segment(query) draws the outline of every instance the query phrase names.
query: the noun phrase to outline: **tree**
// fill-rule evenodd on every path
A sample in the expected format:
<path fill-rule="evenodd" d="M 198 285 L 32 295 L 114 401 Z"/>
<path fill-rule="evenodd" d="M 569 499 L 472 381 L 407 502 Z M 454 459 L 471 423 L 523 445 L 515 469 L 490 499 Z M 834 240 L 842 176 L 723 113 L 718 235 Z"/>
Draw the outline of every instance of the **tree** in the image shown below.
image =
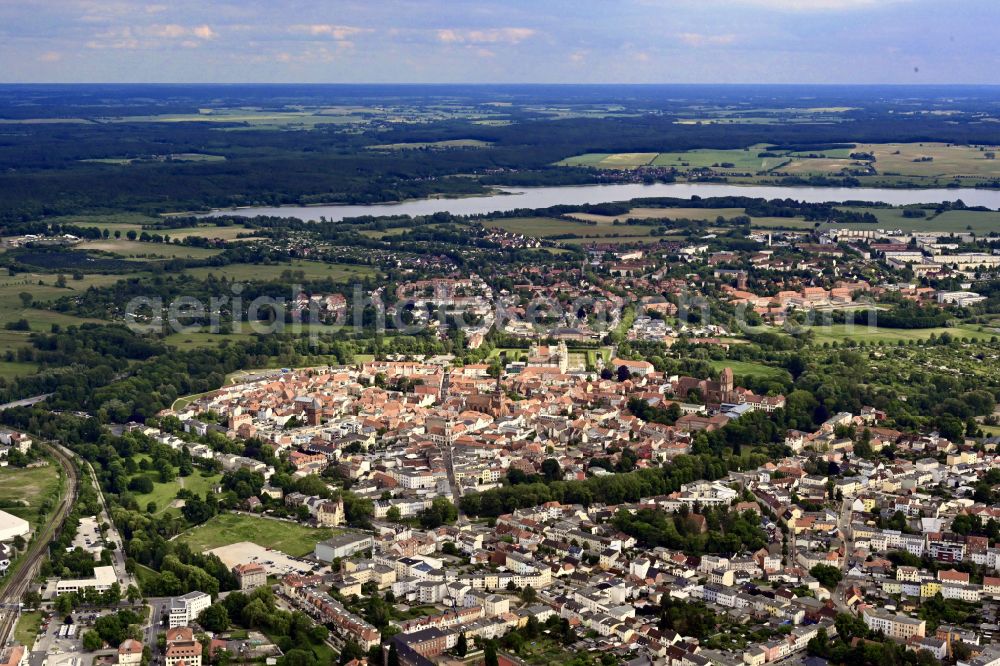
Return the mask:
<path fill-rule="evenodd" d="M 537 594 L 531 585 L 527 585 L 520 591 L 520 597 L 523 602 L 527 605 L 534 603 L 537 599 Z"/>
<path fill-rule="evenodd" d="M 456 652 L 459 656 L 464 658 L 468 651 L 468 643 L 466 633 L 462 632 L 459 637 L 456 646 Z"/>
<path fill-rule="evenodd" d="M 561 467 L 557 460 L 550 458 L 546 458 L 541 465 L 541 470 L 547 481 L 553 481 L 558 480 L 562 477 Z"/>
<path fill-rule="evenodd" d="M 398 522 L 401 518 L 401 511 L 397 506 L 393 506 L 388 509 L 386 516 L 387 520 L 394 522 Z"/>
<path fill-rule="evenodd" d="M 20 292 L 19 297 L 21 301 L 24 308 L 29 308 L 32 304 L 34 297 L 30 292 Z"/>
<path fill-rule="evenodd" d="M 93 630 L 89 630 L 82 635 L 82 644 L 85 650 L 92 652 L 100 649 L 104 646 L 104 641 L 97 632 Z"/>
<path fill-rule="evenodd" d="M 207 630 L 217 633 L 226 631 L 230 625 L 230 620 L 228 612 L 225 606 L 220 604 L 213 604 L 207 608 L 199 615 L 198 622 Z"/>
<path fill-rule="evenodd" d="M 387 657 L 386 666 L 400 666 L 400 663 L 397 648 L 394 642 L 390 644 L 390 645 Z"/>
<path fill-rule="evenodd" d="M 810 574 L 820 582 L 825 588 L 834 589 L 842 578 L 842 573 L 839 568 L 831 565 L 817 564 L 810 569 Z"/>
<path fill-rule="evenodd" d="M 488 641 L 484 650 L 484 666 L 499 666 L 499 662 L 495 643 L 492 641 Z"/>
<path fill-rule="evenodd" d="M 126 596 L 130 603 L 135 604 L 143 600 L 143 596 L 139 588 L 134 585 L 129 585 L 126 592 Z"/>
<path fill-rule="evenodd" d="M 617 379 L 619 382 L 623 382 L 631 378 L 631 373 L 627 366 L 622 365 L 617 368 Z"/>

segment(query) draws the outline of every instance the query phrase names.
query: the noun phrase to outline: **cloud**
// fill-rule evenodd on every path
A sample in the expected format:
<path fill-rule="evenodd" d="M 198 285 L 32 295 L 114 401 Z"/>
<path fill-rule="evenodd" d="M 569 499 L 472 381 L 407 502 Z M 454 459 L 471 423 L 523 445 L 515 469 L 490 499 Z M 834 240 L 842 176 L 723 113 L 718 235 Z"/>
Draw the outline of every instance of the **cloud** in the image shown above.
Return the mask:
<path fill-rule="evenodd" d="M 218 35 L 209 25 L 202 25 L 194 28 L 192 34 L 199 39 L 208 40 L 216 38 Z"/>
<path fill-rule="evenodd" d="M 62 60 L 62 54 L 58 52 L 54 51 L 49 51 L 39 55 L 37 59 L 39 62 L 48 63 L 53 63 L 58 62 Z"/>
<path fill-rule="evenodd" d="M 90 49 L 137 49 L 142 45 L 140 41 L 133 32 L 131 28 L 126 27 L 104 31 L 96 34 L 94 38 L 86 42 L 85 46 Z"/>
<path fill-rule="evenodd" d="M 888 5 L 914 1 L 912 0 L 706 0 L 698 0 L 699 4 L 734 5 L 754 6 L 769 10 L 789 12 L 834 11 L 847 11 L 882 7 Z"/>
<path fill-rule="evenodd" d="M 292 26 L 292 31 L 303 33 L 318 37 L 328 37 L 338 41 L 343 40 L 347 40 L 357 35 L 371 31 L 372 30 L 353 26 L 328 24 L 305 24 Z"/>
<path fill-rule="evenodd" d="M 500 44 L 498 43 L 517 44 L 538 34 L 536 30 L 530 28 L 510 27 L 474 30 L 442 29 L 437 30 L 437 37 L 440 42 L 447 43 Z"/>
<path fill-rule="evenodd" d="M 168 24 L 166 25 L 155 25 L 148 28 L 146 32 L 151 36 L 166 39 L 177 39 L 188 35 L 188 29 L 183 26 L 176 24 Z"/>
<path fill-rule="evenodd" d="M 725 34 L 713 35 L 698 33 L 687 33 L 681 33 L 676 36 L 685 44 L 692 47 L 713 46 L 720 46 L 730 44 L 735 41 L 736 36 L 732 34 Z"/>
<path fill-rule="evenodd" d="M 97 33 L 93 38 L 84 44 L 88 49 L 123 49 L 132 50 L 144 48 L 152 48 L 179 43 L 183 48 L 197 48 L 205 41 L 215 39 L 219 35 L 209 25 L 191 26 L 183 26 L 179 24 L 159 24 L 143 27 L 129 27 L 115 28 Z"/>

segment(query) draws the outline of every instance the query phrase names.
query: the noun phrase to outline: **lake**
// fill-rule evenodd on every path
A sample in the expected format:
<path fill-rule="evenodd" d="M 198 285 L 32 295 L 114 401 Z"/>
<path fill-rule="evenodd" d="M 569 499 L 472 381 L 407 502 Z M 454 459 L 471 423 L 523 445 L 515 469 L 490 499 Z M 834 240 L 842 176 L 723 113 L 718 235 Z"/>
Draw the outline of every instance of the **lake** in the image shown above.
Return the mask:
<path fill-rule="evenodd" d="M 502 188 L 501 193 L 484 196 L 453 199 L 445 198 L 417 199 L 388 204 L 255 207 L 212 211 L 206 217 L 236 214 L 252 217 L 257 215 L 291 217 L 316 222 L 322 217 L 332 221 L 361 216 L 416 216 L 447 212 L 457 215 L 478 215 L 524 208 L 533 209 L 561 205 L 597 204 L 646 197 L 674 197 L 678 198 L 736 196 L 771 199 L 789 198 L 811 203 L 854 201 L 868 201 L 899 205 L 953 201 L 960 199 L 968 206 L 984 206 L 994 209 L 1000 208 L 1000 191 L 967 188 L 945 189 L 906 189 L 772 186 L 746 186 L 715 183 L 659 183 L 655 184 L 621 184 L 520 188 Z"/>

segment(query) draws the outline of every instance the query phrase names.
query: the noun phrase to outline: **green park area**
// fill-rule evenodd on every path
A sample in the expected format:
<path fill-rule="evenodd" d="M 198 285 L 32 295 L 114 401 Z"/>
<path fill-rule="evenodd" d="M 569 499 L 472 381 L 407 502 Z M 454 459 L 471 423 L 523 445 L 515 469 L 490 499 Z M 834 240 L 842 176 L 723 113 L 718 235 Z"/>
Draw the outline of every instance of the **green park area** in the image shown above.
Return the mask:
<path fill-rule="evenodd" d="M 301 557 L 313 552 L 316 543 L 332 537 L 337 531 L 331 528 L 312 528 L 293 522 L 239 514 L 229 513 L 215 516 L 206 522 L 183 533 L 177 539 L 183 543 L 187 543 L 196 552 L 203 552 L 227 545 L 247 541 L 278 550 L 296 557 Z"/>
<path fill-rule="evenodd" d="M 58 500 L 61 484 L 60 469 L 55 463 L 32 468 L 0 467 L 0 509 L 28 521 L 33 529 L 39 527 L 39 509 L 54 507 Z"/>

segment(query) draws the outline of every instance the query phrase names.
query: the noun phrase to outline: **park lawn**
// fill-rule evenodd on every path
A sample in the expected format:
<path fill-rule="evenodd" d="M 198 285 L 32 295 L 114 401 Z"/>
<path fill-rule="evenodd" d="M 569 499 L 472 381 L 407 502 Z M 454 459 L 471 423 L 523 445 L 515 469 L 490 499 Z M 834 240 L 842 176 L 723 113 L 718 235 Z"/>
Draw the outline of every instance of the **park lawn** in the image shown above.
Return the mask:
<path fill-rule="evenodd" d="M 524 661 L 532 666 L 547 666 L 553 664 L 567 663 L 576 655 L 570 652 L 558 642 L 546 635 L 540 634 L 536 639 L 524 641 L 517 656 Z"/>
<path fill-rule="evenodd" d="M 25 611 L 20 615 L 14 631 L 14 640 L 23 645 L 30 651 L 40 630 L 42 622 L 42 611 Z"/>
<path fill-rule="evenodd" d="M 720 371 L 727 367 L 732 369 L 734 376 L 748 376 L 757 379 L 767 379 L 786 380 L 790 379 L 790 375 L 785 369 L 754 362 L 731 360 L 713 360 L 709 361 L 715 371 Z"/>
<path fill-rule="evenodd" d="M 159 243 L 135 241 L 124 239 L 107 239 L 98 241 L 87 241 L 78 245 L 78 249 L 108 252 L 127 258 L 179 258 L 202 259 L 217 255 L 221 250 L 209 248 L 194 247 L 170 243 Z M 167 230 L 155 233 L 172 233 Z"/>
<path fill-rule="evenodd" d="M 154 515 L 161 515 L 169 509 L 170 505 L 175 499 L 178 491 L 182 488 L 188 489 L 202 498 L 221 481 L 221 474 L 203 475 L 202 471 L 196 468 L 193 474 L 187 477 L 176 476 L 174 480 L 168 483 L 160 483 L 158 475 L 155 471 L 140 472 L 129 478 L 146 475 L 153 481 L 153 492 L 145 494 L 134 493 L 141 510 L 145 510 L 146 505 L 151 501 L 156 503 L 157 509 Z M 136 459 L 150 459 L 144 454 L 140 454 Z"/>
<path fill-rule="evenodd" d="M 866 326 L 856 325 L 853 331 L 848 331 L 843 325 L 837 325 L 830 327 L 810 327 L 814 334 L 814 344 L 833 343 L 842 343 L 848 341 L 860 342 L 864 341 L 869 344 L 883 342 L 895 344 L 901 341 L 907 342 L 912 341 L 927 340 L 933 334 L 939 337 L 946 332 L 954 338 L 968 337 L 973 340 L 988 340 L 996 334 L 984 331 L 980 331 L 978 327 L 970 325 L 963 325 L 955 327 L 942 327 L 923 329 L 910 329 L 870 328 Z"/>
<path fill-rule="evenodd" d="M 225 341 L 236 342 L 249 340 L 253 334 L 245 324 L 243 333 L 214 333 L 201 331 L 172 333 L 164 338 L 164 342 L 168 345 L 173 346 L 182 351 L 186 351 L 216 346 Z"/>
<path fill-rule="evenodd" d="M 314 261 L 297 260 L 279 264 L 231 264 L 227 266 L 192 268 L 184 272 L 202 280 L 210 275 L 220 278 L 225 277 L 230 280 L 243 281 L 258 281 L 282 279 L 283 274 L 292 271 L 292 278 L 311 280 L 330 278 L 336 280 L 349 281 L 353 279 L 359 280 L 374 274 L 374 270 L 370 267 L 359 265 L 326 263 Z"/>
<path fill-rule="evenodd" d="M 39 507 L 49 498 L 55 503 L 58 499 L 62 483 L 58 465 L 50 464 L 46 466 L 30 468 L 0 467 L 0 501 L 4 506 L 13 501 L 21 501 L 27 506 L 7 506 L 4 511 L 28 521 L 34 531 L 39 525 Z"/>
<path fill-rule="evenodd" d="M 227 513 L 215 516 L 205 523 L 188 530 L 177 537 L 179 541 L 186 543 L 197 552 L 205 552 L 223 546 L 246 541 L 253 542 L 265 547 L 276 549 L 294 557 L 302 557 L 313 552 L 316 543 L 328 539 L 339 531 L 329 528 L 311 528 L 297 523 L 240 514 Z"/>

